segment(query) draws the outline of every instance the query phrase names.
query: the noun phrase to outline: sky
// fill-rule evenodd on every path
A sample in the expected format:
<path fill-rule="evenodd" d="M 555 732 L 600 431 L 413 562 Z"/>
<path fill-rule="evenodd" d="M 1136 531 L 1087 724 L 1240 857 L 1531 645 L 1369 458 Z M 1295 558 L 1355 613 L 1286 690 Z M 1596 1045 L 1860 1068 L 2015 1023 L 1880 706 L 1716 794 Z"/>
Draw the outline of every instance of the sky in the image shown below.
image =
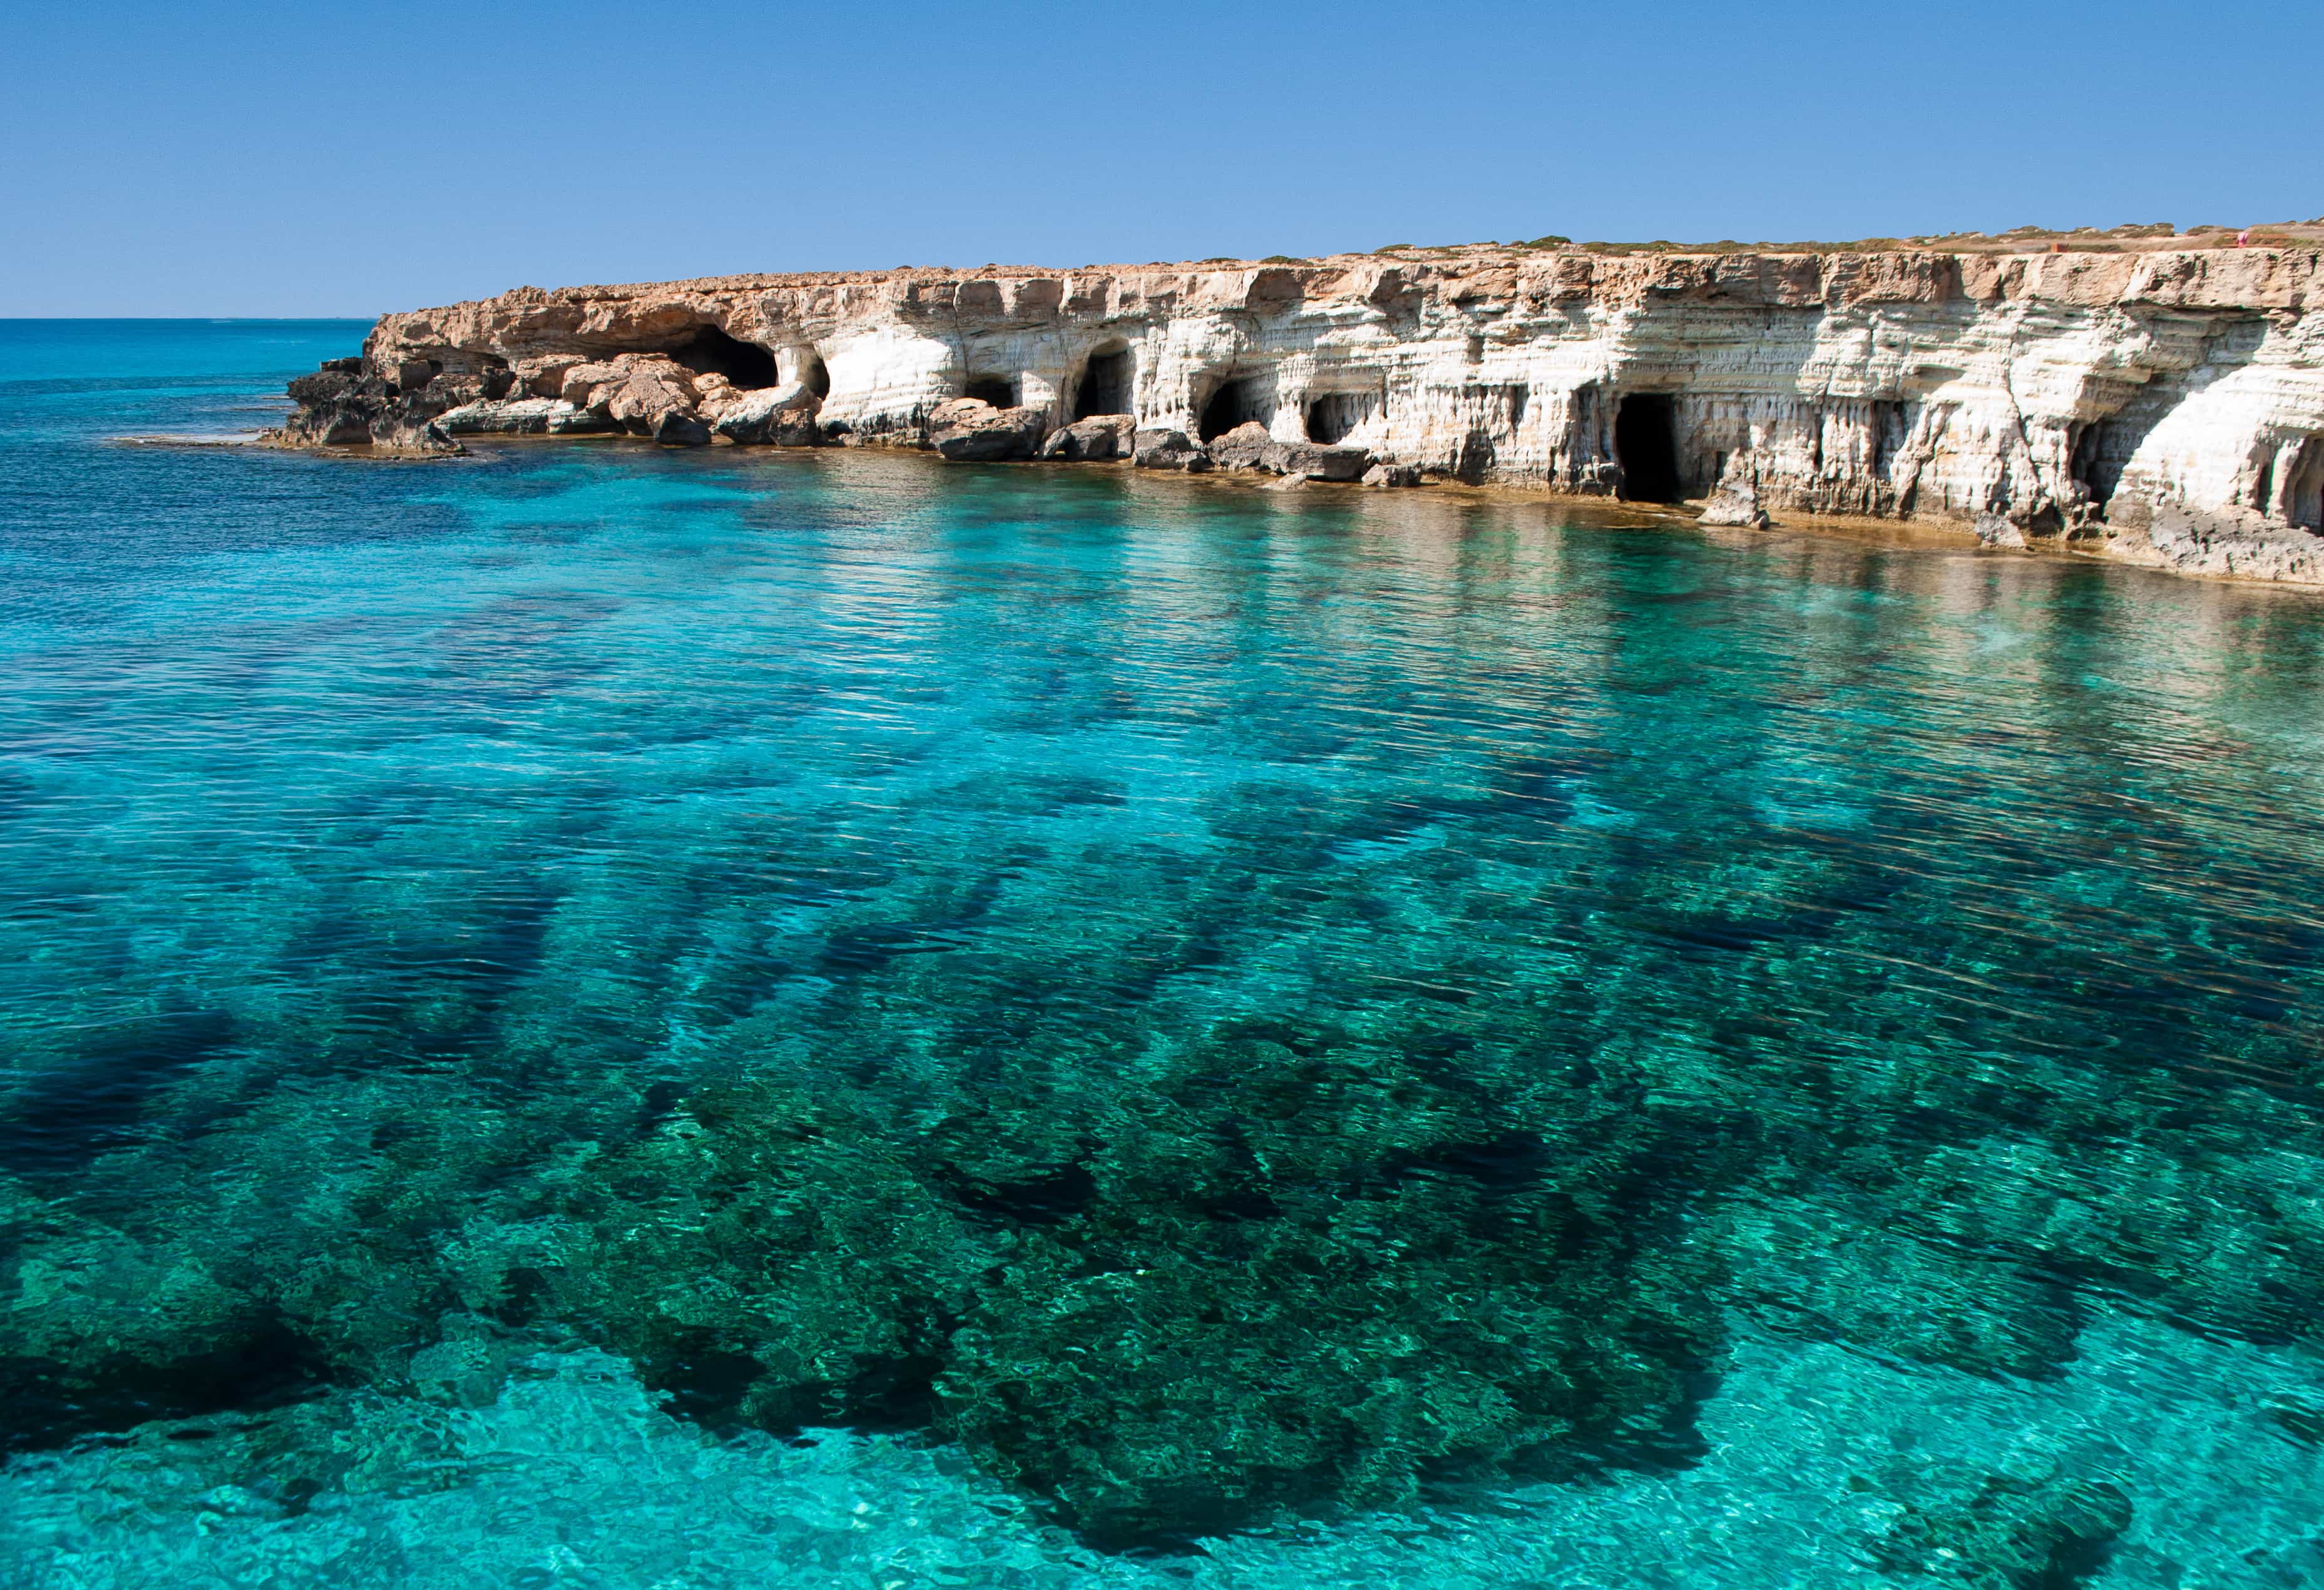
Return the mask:
<path fill-rule="evenodd" d="M 1146 262 L 1527 238 L 1784 241 L 2131 223 L 2243 225 L 2324 216 L 2324 5 L 2226 0 L 2200 5 L 1960 0 L 1945 5 L 1462 4 L 1452 0 L 1339 0 L 1339 4 L 787 5 L 23 5 L 0 30 L 0 317 L 363 315 L 537 286 L 762 271 Z"/>

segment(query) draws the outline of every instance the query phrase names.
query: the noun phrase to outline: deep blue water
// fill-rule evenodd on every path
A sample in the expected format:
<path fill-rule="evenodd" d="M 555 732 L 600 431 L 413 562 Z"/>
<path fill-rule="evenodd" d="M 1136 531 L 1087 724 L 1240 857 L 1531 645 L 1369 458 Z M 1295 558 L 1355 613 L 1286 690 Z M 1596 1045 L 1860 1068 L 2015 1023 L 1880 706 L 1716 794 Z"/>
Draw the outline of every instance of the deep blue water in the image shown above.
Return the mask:
<path fill-rule="evenodd" d="M 196 445 L 272 422 L 282 380 L 360 345 L 361 323 L 0 322 L 0 1585 L 1130 1585 L 2273 1586 L 2324 1583 L 2324 1116 L 2316 1089 L 2324 990 L 2324 599 L 1911 539 L 1711 536 L 1674 519 L 1456 491 L 1371 493 L 882 455 L 512 443 L 452 464 L 368 463 Z"/>

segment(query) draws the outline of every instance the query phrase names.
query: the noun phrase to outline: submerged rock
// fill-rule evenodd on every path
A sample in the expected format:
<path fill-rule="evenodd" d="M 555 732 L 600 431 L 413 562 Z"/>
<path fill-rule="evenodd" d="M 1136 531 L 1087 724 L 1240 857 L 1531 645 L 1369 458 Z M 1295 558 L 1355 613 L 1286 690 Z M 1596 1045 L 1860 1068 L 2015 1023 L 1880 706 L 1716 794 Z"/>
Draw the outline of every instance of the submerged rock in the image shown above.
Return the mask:
<path fill-rule="evenodd" d="M 2130 1525 L 2135 1512 L 2127 1498 L 2112 1484 L 2061 1477 L 2052 1473 L 1989 1475 L 1940 1499 L 1906 1503 L 1890 1527 L 1874 1542 L 1872 1555 L 1883 1568 L 1980 1590 L 2074 1590 L 2098 1576 L 2114 1542 Z"/>

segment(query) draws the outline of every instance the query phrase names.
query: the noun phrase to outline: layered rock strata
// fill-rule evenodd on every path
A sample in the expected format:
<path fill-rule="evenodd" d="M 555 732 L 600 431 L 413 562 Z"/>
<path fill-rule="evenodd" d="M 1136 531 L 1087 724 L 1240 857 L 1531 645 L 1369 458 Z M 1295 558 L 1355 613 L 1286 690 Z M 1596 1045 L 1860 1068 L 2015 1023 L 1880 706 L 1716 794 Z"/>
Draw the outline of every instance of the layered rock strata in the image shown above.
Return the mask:
<path fill-rule="evenodd" d="M 1744 523 L 1766 510 L 2005 521 L 2023 538 L 2065 537 L 2134 561 L 2195 572 L 2324 583 L 2324 254 L 2305 246 L 2027 254 L 1935 252 L 1677 254 L 1487 249 L 1293 262 L 734 277 L 630 287 L 516 290 L 492 299 L 387 316 L 357 361 L 337 361 L 291 387 L 300 407 L 280 440 L 419 452 L 455 450 L 462 435 L 621 433 L 682 446 L 722 442 L 932 447 L 954 459 L 1130 457 L 1148 468 L 1260 468 L 1322 480 L 1447 478 L 1665 501 L 1707 498 Z"/>

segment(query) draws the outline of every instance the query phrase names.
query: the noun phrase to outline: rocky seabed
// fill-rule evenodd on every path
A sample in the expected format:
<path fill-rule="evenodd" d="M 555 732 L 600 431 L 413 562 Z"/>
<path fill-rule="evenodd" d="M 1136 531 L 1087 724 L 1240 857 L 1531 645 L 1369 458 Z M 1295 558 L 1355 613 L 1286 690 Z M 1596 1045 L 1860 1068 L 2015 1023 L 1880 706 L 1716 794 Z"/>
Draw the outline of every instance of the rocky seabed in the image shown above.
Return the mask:
<path fill-rule="evenodd" d="M 1479 250 L 1428 260 L 1369 254 L 1295 263 L 736 277 L 639 286 L 538 290 L 385 317 L 359 360 L 337 360 L 291 385 L 300 407 L 278 441 L 420 454 L 455 452 L 474 434 L 624 435 L 671 445 L 905 446 L 963 460 L 1126 460 L 1148 469 L 1262 469 L 1292 480 L 1499 483 L 1655 501 L 1702 501 L 1713 523 L 1766 524 L 1769 511 L 1961 520 L 2003 547 L 2054 538 L 2156 567 L 2308 583 L 2324 581 L 2324 323 L 2316 248 L 2030 254 L 1899 253 L 1686 255 Z"/>

